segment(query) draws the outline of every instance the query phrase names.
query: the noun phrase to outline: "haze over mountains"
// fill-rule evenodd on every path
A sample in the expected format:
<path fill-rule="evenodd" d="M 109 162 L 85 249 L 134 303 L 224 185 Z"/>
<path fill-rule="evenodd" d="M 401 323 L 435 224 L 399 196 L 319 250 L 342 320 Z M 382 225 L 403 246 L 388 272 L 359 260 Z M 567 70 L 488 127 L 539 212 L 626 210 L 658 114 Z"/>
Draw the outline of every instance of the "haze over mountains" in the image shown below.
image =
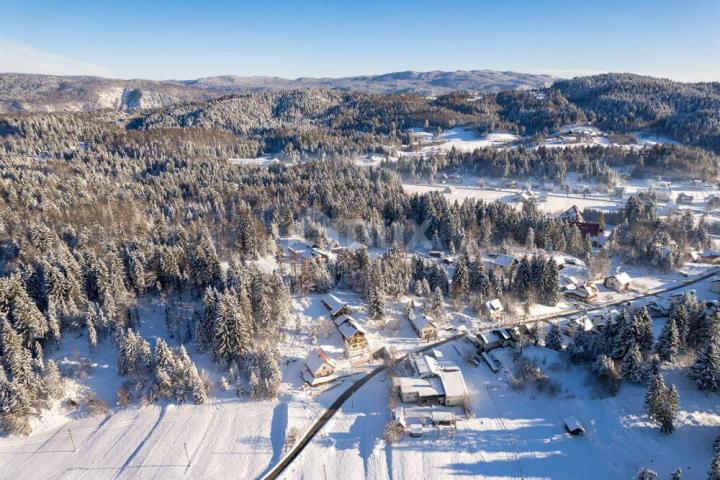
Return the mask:
<path fill-rule="evenodd" d="M 222 76 L 201 78 L 193 80 L 170 80 L 166 81 L 109 79 L 98 77 L 38 75 L 32 74 L 0 73 L 0 113 L 9 113 L 29 111 L 89 111 L 103 109 L 114 109 L 128 111 L 155 108 L 188 101 L 200 101 L 231 94 L 312 88 L 324 88 L 345 91 L 357 91 L 386 94 L 413 93 L 423 95 L 438 95 L 460 90 L 481 93 L 494 93 L 505 90 L 542 88 L 549 85 L 554 80 L 552 76 L 488 70 L 446 72 L 440 71 L 422 72 L 406 71 L 379 75 L 336 78 L 301 78 L 293 79 L 259 76 L 246 77 L 236 76 Z"/>

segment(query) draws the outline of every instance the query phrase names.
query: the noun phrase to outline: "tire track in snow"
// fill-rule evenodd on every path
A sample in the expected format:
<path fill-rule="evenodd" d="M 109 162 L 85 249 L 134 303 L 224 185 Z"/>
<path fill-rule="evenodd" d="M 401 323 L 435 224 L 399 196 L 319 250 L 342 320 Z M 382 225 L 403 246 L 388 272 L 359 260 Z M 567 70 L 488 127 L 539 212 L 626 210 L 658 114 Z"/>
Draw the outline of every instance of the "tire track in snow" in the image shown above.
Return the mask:
<path fill-rule="evenodd" d="M 166 408 L 167 407 L 163 406 L 159 415 L 149 432 L 137 446 L 134 451 L 130 454 L 123 464 L 119 469 L 114 478 L 118 478 L 130 464 L 143 448 L 146 443 L 154 433 L 162 421 L 166 413 Z"/>

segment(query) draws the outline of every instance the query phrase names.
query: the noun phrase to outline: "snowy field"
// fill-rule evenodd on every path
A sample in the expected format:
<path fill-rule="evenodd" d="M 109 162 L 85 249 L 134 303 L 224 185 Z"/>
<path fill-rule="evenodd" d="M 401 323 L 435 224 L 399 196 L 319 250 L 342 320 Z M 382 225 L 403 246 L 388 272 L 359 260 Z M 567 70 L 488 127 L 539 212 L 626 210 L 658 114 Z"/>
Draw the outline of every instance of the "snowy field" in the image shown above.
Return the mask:
<path fill-rule="evenodd" d="M 518 208 L 522 208 L 522 202 L 514 200 L 520 191 L 516 189 L 485 189 L 480 187 L 436 185 L 419 185 L 404 183 L 402 188 L 409 194 L 418 193 L 420 194 L 435 191 L 442 193 L 448 200 L 461 202 L 468 198 L 490 202 L 498 200 L 511 204 Z M 560 194 L 550 194 L 545 201 L 537 203 L 539 209 L 547 213 L 554 214 L 562 213 L 574 205 L 581 210 L 585 208 L 593 208 L 608 211 L 615 210 L 625 203 L 605 198 L 586 198 L 572 195 L 568 196 Z"/>

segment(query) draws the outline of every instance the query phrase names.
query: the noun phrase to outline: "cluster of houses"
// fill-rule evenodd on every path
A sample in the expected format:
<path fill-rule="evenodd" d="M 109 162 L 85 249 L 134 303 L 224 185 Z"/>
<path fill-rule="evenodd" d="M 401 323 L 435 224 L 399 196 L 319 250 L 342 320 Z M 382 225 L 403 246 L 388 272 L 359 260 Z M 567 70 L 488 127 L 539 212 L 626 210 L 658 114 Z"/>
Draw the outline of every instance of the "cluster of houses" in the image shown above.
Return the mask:
<path fill-rule="evenodd" d="M 599 289 L 592 283 L 587 283 L 579 286 L 571 280 L 561 287 L 561 289 L 564 296 L 572 300 L 590 304 L 594 303 L 598 299 Z M 620 272 L 605 278 L 603 283 L 606 288 L 621 293 L 625 293 L 631 289 L 631 277 L 625 272 Z"/>

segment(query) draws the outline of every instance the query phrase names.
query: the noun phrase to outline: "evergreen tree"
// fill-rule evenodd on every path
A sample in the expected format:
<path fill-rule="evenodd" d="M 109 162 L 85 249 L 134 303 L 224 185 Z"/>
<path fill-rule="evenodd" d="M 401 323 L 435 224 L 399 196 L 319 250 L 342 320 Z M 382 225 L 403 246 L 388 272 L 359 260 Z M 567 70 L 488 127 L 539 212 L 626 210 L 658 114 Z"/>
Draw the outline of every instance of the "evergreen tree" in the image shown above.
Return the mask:
<path fill-rule="evenodd" d="M 665 405 L 667 388 L 665 384 L 664 380 L 659 370 L 649 376 L 645 399 L 645 405 L 648 416 L 651 420 L 661 420 Z"/>
<path fill-rule="evenodd" d="M 51 358 L 46 364 L 43 373 L 43 377 L 44 389 L 48 397 L 52 399 L 60 398 L 63 394 L 62 379 L 56 363 Z"/>
<path fill-rule="evenodd" d="M 675 427 L 675 422 L 678 414 L 679 406 L 679 393 L 674 385 L 664 392 L 664 396 L 662 404 L 662 408 L 658 416 L 658 420 L 660 423 L 661 432 L 668 434 L 674 433 Z"/>
<path fill-rule="evenodd" d="M 560 329 L 557 324 L 553 323 L 544 340 L 546 347 L 554 350 L 558 351 L 562 350 L 562 338 L 561 334 Z"/>
<path fill-rule="evenodd" d="M 656 346 L 656 352 L 661 360 L 667 362 L 673 362 L 679 353 L 680 345 L 680 336 L 677 326 L 675 322 L 675 318 L 671 316 L 666 323 L 658 339 L 658 342 Z"/>
<path fill-rule="evenodd" d="M 453 275 L 451 286 L 452 296 L 457 299 L 462 299 L 467 297 L 470 287 L 470 278 L 466 258 L 461 258 Z"/>
<path fill-rule="evenodd" d="M 645 378 L 644 371 L 643 358 L 638 345 L 634 343 L 630 348 L 630 349 L 622 360 L 621 367 L 621 371 L 624 378 L 630 382 L 639 384 L 644 383 Z"/>
<path fill-rule="evenodd" d="M 369 286 L 368 305 L 368 313 L 369 317 L 375 319 L 379 319 L 384 317 L 384 299 L 382 293 L 377 285 L 375 281 L 371 281 Z"/>
<path fill-rule="evenodd" d="M 697 385 L 699 389 L 704 390 L 716 391 L 720 390 L 720 336 L 715 334 L 698 353 L 697 357 L 693 365 L 689 368 L 688 375 Z"/>
<path fill-rule="evenodd" d="M 533 228 L 529 227 L 527 232 L 526 243 L 526 247 L 531 250 L 535 249 L 536 246 L 535 241 L 535 232 Z"/>
<path fill-rule="evenodd" d="M 539 285 L 539 294 L 540 300 L 543 304 L 553 306 L 559 301 L 559 270 L 557 264 L 553 259 L 550 259 L 544 263 L 541 276 L 535 285 Z"/>
<path fill-rule="evenodd" d="M 430 299 L 430 312 L 434 317 L 438 319 L 442 316 L 443 312 L 444 298 L 440 287 L 437 286 Z"/>
<path fill-rule="evenodd" d="M 95 324 L 97 317 L 96 309 L 93 305 L 89 305 L 88 308 L 85 319 L 88 336 L 88 342 L 90 351 L 93 352 L 97 349 L 97 334 Z"/>
<path fill-rule="evenodd" d="M 633 316 L 630 329 L 630 333 L 640 348 L 641 352 L 646 353 L 650 352 L 653 345 L 652 320 L 646 308 L 644 307 Z"/>
<path fill-rule="evenodd" d="M 518 299 L 525 301 L 529 299 L 531 293 L 532 283 L 531 265 L 527 256 L 524 256 L 517 265 L 515 272 L 512 278 L 512 290 Z"/>

